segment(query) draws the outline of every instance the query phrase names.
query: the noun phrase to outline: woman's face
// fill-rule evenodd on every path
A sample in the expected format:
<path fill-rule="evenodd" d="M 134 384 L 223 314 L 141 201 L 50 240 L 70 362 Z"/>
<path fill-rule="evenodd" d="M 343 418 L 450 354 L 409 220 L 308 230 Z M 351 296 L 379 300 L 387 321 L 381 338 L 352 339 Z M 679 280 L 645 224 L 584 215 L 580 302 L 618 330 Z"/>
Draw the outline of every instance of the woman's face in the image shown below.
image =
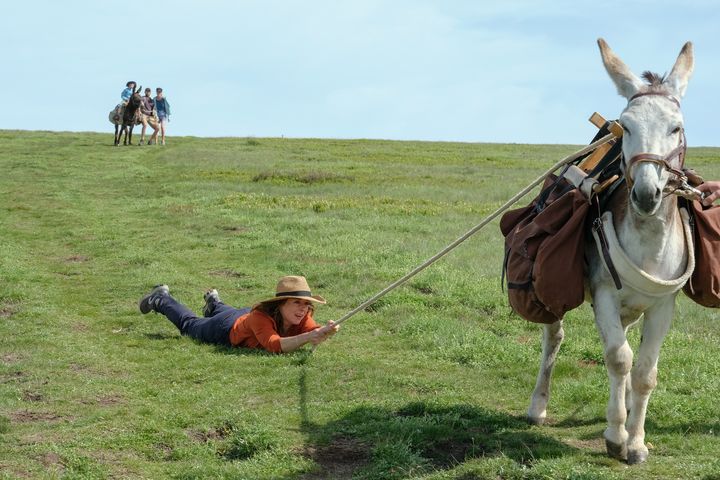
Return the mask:
<path fill-rule="evenodd" d="M 288 299 L 278 308 L 281 314 L 285 325 L 298 325 L 308 313 L 311 305 L 310 301 L 299 299 Z"/>

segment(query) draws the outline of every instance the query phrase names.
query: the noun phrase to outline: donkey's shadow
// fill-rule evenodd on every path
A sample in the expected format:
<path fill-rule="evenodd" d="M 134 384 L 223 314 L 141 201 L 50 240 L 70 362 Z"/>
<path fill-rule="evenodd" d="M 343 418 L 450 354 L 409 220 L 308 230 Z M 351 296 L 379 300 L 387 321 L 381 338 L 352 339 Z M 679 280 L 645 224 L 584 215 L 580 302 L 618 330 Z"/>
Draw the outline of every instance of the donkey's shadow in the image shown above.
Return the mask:
<path fill-rule="evenodd" d="M 384 475 L 379 470 L 407 471 L 409 478 L 420 469 L 444 470 L 474 458 L 495 457 L 507 457 L 523 466 L 541 459 L 556 458 L 576 453 L 577 449 L 560 442 L 531 427 L 524 417 L 518 418 L 504 413 L 466 404 L 447 404 L 431 401 L 412 402 L 395 408 L 367 404 L 353 409 L 336 420 L 320 426 L 309 421 L 306 406 L 305 374 L 302 370 L 300 380 L 300 410 L 303 432 L 306 436 L 305 455 L 311 458 L 321 467 L 321 471 L 302 477 L 308 479 L 333 478 L 349 478 L 359 473 Z"/>

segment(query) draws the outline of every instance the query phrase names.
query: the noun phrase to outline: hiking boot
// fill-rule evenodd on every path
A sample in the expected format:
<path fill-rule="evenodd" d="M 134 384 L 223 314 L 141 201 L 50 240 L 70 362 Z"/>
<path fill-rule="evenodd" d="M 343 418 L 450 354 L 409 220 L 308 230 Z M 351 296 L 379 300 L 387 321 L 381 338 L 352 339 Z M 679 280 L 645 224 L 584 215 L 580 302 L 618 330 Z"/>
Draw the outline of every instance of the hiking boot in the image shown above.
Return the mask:
<path fill-rule="evenodd" d="M 140 146 L 144 145 L 144 140 L 140 140 L 140 143 L 139 141 L 138 146 Z"/>
<path fill-rule="evenodd" d="M 157 305 L 157 301 L 163 297 L 169 295 L 169 286 L 162 284 L 161 285 L 157 285 L 146 295 L 139 301 L 139 309 L 142 314 L 146 314 L 151 311 L 155 311 Z"/>
<path fill-rule="evenodd" d="M 203 314 L 205 318 L 211 317 L 216 305 L 216 303 L 220 303 L 220 300 L 218 292 L 216 289 L 210 289 L 204 293 L 203 298 L 205 302 L 205 305 L 203 310 Z"/>

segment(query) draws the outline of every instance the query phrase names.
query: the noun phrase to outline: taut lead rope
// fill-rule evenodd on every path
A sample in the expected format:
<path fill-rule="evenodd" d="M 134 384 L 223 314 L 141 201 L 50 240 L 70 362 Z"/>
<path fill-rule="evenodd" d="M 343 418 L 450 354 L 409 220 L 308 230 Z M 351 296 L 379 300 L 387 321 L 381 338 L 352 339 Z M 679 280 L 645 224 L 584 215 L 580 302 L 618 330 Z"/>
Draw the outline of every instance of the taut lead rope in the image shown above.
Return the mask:
<path fill-rule="evenodd" d="M 617 138 L 614 134 L 610 133 L 573 154 L 566 157 L 555 164 L 534 181 L 514 196 L 480 223 L 464 234 L 428 260 L 404 276 L 370 298 L 346 314 L 334 323 L 339 325 L 374 303 L 389 292 L 400 286 L 447 254 L 469 238 L 528 193 L 536 186 L 544 181 L 546 177 L 559 168 L 574 161 L 596 149 L 596 148 Z"/>

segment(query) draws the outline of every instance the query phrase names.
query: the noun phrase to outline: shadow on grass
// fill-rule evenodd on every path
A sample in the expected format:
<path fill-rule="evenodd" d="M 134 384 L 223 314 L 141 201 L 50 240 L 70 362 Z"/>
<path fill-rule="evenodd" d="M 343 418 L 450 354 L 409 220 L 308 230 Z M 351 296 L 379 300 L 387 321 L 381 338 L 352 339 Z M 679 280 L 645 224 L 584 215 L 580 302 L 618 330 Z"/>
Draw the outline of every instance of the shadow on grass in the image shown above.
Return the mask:
<path fill-rule="evenodd" d="M 428 471 L 447 470 L 473 458 L 494 457 L 508 458 L 523 466 L 530 466 L 537 460 L 562 457 L 576 453 L 576 449 L 540 433 L 529 425 L 524 418 L 518 418 L 504 413 L 464 404 L 443 404 L 431 401 L 413 402 L 394 408 L 366 405 L 355 408 L 336 421 L 323 425 L 317 425 L 309 422 L 306 400 L 305 367 L 300 374 L 300 410 L 303 431 L 307 438 L 304 455 L 312 459 L 320 466 L 320 471 L 303 475 L 304 480 L 344 478 L 385 479 L 398 479 L 411 478 Z"/>
<path fill-rule="evenodd" d="M 238 356 L 281 357 L 279 354 L 270 352 L 259 348 L 251 348 L 235 347 L 209 343 L 185 336 L 181 335 L 176 332 L 157 332 L 153 333 L 146 333 L 142 335 L 149 340 L 165 341 L 171 339 L 190 342 L 212 349 L 219 354 Z M 283 359 L 290 357 L 291 362 L 296 365 L 304 365 L 312 353 L 312 350 L 304 349 L 295 352 L 282 354 Z"/>
<path fill-rule="evenodd" d="M 151 340 L 166 340 L 177 337 L 177 334 L 173 333 L 157 332 L 155 333 L 147 333 L 143 334 L 144 337 Z"/>
<path fill-rule="evenodd" d="M 606 417 L 597 416 L 593 418 L 580 418 L 572 414 L 570 416 L 562 420 L 556 421 L 549 421 L 548 424 L 554 427 L 571 428 L 575 427 L 592 426 L 603 426 L 606 422 Z"/>
<path fill-rule="evenodd" d="M 216 353 L 220 354 L 236 356 L 275 357 L 278 355 L 261 349 L 255 349 L 238 347 L 234 347 L 204 343 L 198 340 L 190 339 L 199 345 L 209 346 L 214 349 Z"/>

